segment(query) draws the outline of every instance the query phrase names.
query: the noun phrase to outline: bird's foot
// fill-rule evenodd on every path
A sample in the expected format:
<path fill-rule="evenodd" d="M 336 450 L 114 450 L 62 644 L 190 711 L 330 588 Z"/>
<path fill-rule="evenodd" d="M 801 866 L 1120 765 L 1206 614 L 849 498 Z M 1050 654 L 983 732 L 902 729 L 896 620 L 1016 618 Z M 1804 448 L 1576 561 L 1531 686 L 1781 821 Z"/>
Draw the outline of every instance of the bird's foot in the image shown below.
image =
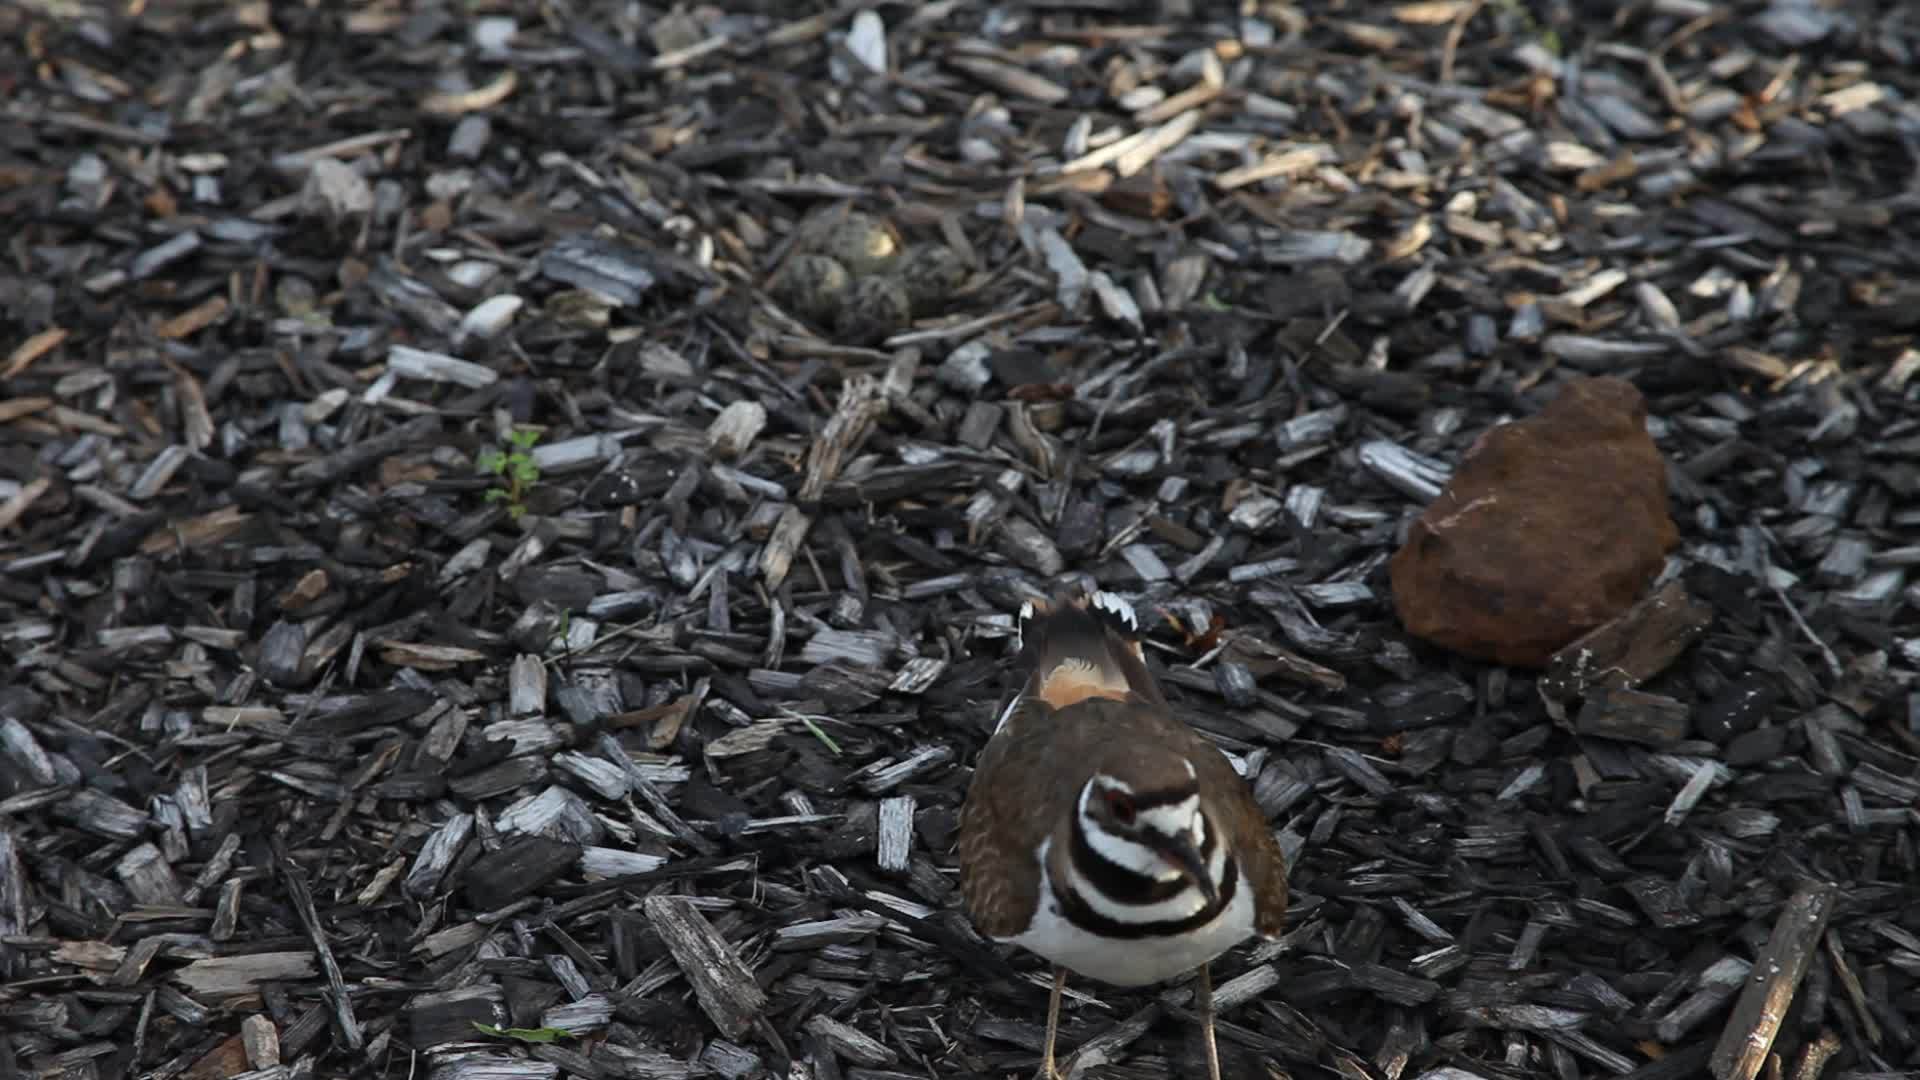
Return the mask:
<path fill-rule="evenodd" d="M 1033 1080 L 1068 1080 L 1068 1071 L 1053 1056 L 1049 1055 L 1044 1058 L 1038 1070 L 1034 1075 Z"/>

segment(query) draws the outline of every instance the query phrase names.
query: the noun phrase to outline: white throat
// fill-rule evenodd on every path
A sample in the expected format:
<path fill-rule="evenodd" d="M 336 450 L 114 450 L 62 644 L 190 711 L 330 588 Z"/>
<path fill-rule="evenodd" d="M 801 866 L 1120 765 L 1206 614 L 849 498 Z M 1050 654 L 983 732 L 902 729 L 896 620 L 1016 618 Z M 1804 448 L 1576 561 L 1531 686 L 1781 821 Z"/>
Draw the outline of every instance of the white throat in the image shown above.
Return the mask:
<path fill-rule="evenodd" d="M 1021 932 L 1002 939 L 1026 948 L 1080 975 L 1117 985 L 1138 986 L 1173 978 L 1211 960 L 1254 934 L 1255 902 L 1251 882 L 1236 881 L 1229 903 L 1212 917 L 1175 934 L 1152 933 L 1120 940 L 1085 929 L 1066 914 L 1054 889 L 1043 887 L 1033 919 Z M 1136 925 L 1181 924 L 1206 908 L 1204 893 L 1189 882 L 1163 899 L 1147 904 L 1124 904 L 1103 893 L 1093 878 L 1069 858 L 1057 861 L 1064 869 L 1064 880 L 1057 883 L 1078 896 L 1092 916 L 1115 923 Z M 1176 874 L 1162 858 L 1137 843 L 1108 833 L 1086 818 L 1084 796 L 1079 810 L 1088 844 L 1095 854 L 1161 881 Z M 1207 869 L 1217 889 L 1224 890 L 1228 864 L 1228 838 L 1214 834 Z M 1042 841 L 1033 855 L 1045 880 L 1055 839 L 1050 836 Z M 1204 842 L 1216 825 L 1206 822 L 1196 806 L 1187 812 L 1199 830 L 1197 842 Z"/>
<path fill-rule="evenodd" d="M 1109 831 L 1090 811 L 1095 784 L 1091 782 L 1082 789 L 1077 809 L 1082 829 L 1092 850 L 1106 860 L 1133 873 L 1160 881 L 1168 881 L 1181 876 L 1182 871 L 1169 863 L 1156 851 L 1135 839 Z M 1152 807 L 1139 812 L 1139 826 L 1173 836 L 1186 832 L 1197 846 L 1203 842 L 1206 828 L 1197 793 L 1179 803 Z M 1130 788 L 1118 781 L 1106 780 L 1106 786 L 1132 793 Z M 1214 874 L 1217 886 L 1219 870 L 1215 867 Z"/>
<path fill-rule="evenodd" d="M 1083 786 L 1076 809 L 1081 830 L 1093 855 L 1121 869 L 1162 884 L 1183 879 L 1183 869 L 1170 863 L 1162 854 L 1137 839 L 1109 829 L 1091 811 L 1096 787 L 1136 794 L 1124 781 L 1100 775 Z M 1202 910 L 1207 904 L 1205 892 L 1191 882 L 1170 896 L 1152 903 L 1127 903 L 1107 895 L 1099 888 L 1099 875 L 1066 860 L 1067 885 L 1097 914 L 1124 923 L 1153 923 L 1182 920 Z M 1177 803 L 1148 807 L 1139 811 L 1135 826 L 1173 836 L 1186 834 L 1197 848 L 1205 848 L 1211 829 L 1213 849 L 1207 858 L 1206 872 L 1217 893 L 1225 882 L 1229 852 L 1226 838 L 1217 834 L 1217 824 L 1209 822 L 1202 812 L 1198 792 Z"/>

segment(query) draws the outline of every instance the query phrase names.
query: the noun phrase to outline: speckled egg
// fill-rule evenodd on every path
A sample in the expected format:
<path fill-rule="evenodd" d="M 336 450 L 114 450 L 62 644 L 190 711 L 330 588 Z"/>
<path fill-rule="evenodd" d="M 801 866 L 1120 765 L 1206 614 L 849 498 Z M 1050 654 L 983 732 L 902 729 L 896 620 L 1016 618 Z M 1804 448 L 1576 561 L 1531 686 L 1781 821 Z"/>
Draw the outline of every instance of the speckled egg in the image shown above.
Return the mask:
<path fill-rule="evenodd" d="M 852 281 L 852 277 L 841 263 L 825 255 L 804 253 L 790 258 L 775 279 L 771 291 L 775 299 L 791 313 L 809 322 L 822 326 L 831 324 L 840 304 Z"/>
<path fill-rule="evenodd" d="M 858 211 L 836 210 L 811 218 L 803 226 L 799 247 L 835 259 L 856 277 L 887 270 L 898 260 L 904 247 L 900 234 L 892 223 L 878 216 Z"/>
<path fill-rule="evenodd" d="M 911 323 L 912 303 L 905 285 L 894 277 L 870 276 L 858 279 L 844 297 L 835 326 L 836 333 L 844 343 L 859 345 L 875 345 L 906 328 Z"/>
<path fill-rule="evenodd" d="M 968 269 L 959 255 L 950 248 L 939 244 L 922 244 L 909 248 L 894 272 L 904 284 L 916 313 L 922 315 L 932 314 L 945 310 L 953 293 L 957 291 L 967 279 Z"/>

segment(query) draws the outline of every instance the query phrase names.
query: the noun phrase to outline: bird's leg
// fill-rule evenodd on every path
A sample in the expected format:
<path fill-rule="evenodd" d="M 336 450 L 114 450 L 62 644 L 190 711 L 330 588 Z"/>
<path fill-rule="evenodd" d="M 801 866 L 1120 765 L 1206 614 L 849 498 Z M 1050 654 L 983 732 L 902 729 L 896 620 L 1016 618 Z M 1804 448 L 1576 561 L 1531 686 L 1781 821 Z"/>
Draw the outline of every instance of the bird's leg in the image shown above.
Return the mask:
<path fill-rule="evenodd" d="M 1202 964 L 1197 975 L 1196 1001 L 1201 1018 L 1202 1034 L 1207 1062 L 1209 1080 L 1222 1080 L 1215 1033 L 1210 964 Z"/>
<path fill-rule="evenodd" d="M 1067 973 L 1067 969 L 1054 964 L 1053 972 L 1054 976 L 1047 1019 L 1043 1060 L 1038 1080 L 1065 1080 L 1055 1067 L 1055 1045 L 1060 1005 Z"/>

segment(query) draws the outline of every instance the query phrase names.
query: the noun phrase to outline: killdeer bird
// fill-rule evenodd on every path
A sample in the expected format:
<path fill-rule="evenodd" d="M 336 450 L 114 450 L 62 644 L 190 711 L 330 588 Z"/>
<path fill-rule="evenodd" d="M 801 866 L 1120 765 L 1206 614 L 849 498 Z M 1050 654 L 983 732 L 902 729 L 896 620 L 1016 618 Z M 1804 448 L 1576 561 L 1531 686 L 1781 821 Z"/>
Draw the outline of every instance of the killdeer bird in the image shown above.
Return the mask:
<path fill-rule="evenodd" d="M 1196 992 L 1210 1079 L 1220 1079 L 1209 962 L 1252 935 L 1275 938 L 1282 927 L 1288 894 L 1286 861 L 1246 783 L 1223 754 L 1175 716 L 1145 663 L 1133 609 L 1121 598 L 1100 591 L 1024 605 L 1020 615 L 1021 654 L 1032 668 L 1023 687 L 1004 708 L 978 761 L 961 813 L 957 840 L 962 900 L 983 936 L 1023 947 L 1049 961 L 1053 974 L 1041 1078 L 1058 1080 L 1053 1054 L 1066 972 L 1119 986 L 1143 986 L 1196 970 Z"/>

